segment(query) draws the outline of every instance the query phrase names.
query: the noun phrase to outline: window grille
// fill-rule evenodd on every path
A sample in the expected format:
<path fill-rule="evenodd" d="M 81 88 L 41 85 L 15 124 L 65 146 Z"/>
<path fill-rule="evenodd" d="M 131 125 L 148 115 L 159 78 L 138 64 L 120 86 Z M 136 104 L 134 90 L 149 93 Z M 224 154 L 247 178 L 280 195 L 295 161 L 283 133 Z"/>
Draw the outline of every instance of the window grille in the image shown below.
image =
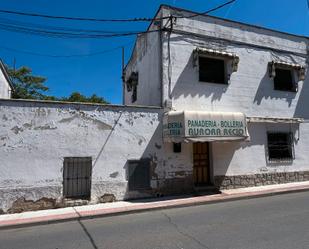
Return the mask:
<path fill-rule="evenodd" d="M 90 198 L 91 183 L 92 163 L 92 157 L 65 157 L 63 163 L 64 167 L 63 172 L 63 193 L 64 197 L 71 198 Z"/>
<path fill-rule="evenodd" d="M 276 133 L 270 132 L 267 134 L 268 144 L 268 157 L 269 161 L 279 161 L 283 160 L 284 161 L 289 160 L 293 160 L 294 158 L 293 134 L 294 133 L 282 133 L 284 132 Z"/>

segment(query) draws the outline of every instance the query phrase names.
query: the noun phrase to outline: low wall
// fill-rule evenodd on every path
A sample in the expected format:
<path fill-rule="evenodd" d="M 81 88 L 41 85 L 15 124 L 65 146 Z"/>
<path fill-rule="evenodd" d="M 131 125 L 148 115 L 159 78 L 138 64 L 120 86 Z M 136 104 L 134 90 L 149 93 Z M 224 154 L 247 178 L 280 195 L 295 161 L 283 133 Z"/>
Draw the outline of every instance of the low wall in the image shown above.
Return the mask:
<path fill-rule="evenodd" d="M 91 202 L 99 202 L 106 199 L 119 200 L 139 196 L 139 192 L 129 192 L 127 187 L 128 179 L 127 170 L 128 160 L 144 158 L 150 158 L 156 166 L 162 162 L 162 152 L 163 148 L 161 126 L 162 109 L 158 108 L 100 105 L 72 103 L 8 100 L 0 100 L 0 201 L 0 212 L 15 212 L 24 210 L 48 208 L 62 206 L 63 163 L 64 157 L 92 157 L 92 175 Z M 155 167 L 152 175 L 160 175 L 160 170 Z"/>

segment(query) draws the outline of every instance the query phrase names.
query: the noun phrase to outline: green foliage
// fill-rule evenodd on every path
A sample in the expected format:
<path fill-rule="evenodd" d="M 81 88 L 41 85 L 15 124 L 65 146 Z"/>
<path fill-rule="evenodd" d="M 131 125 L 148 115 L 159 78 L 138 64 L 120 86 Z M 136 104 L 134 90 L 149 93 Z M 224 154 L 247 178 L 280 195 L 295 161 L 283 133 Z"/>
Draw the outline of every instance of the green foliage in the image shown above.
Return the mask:
<path fill-rule="evenodd" d="M 89 97 L 85 96 L 78 92 L 74 92 L 68 97 L 61 97 L 51 96 L 43 94 L 50 89 L 45 85 L 46 78 L 40 76 L 36 76 L 32 75 L 32 70 L 29 68 L 24 66 L 15 70 L 11 68 L 7 67 L 8 73 L 12 81 L 14 87 L 14 91 L 11 98 L 20 99 L 30 99 L 45 100 L 58 101 L 79 102 L 98 103 L 109 104 L 103 97 L 100 97 L 95 94 Z"/>
<path fill-rule="evenodd" d="M 24 66 L 16 70 L 12 69 L 13 68 L 8 68 L 8 73 L 12 80 L 12 82 L 14 86 L 14 91 L 12 95 L 13 98 L 32 99 L 44 99 L 44 94 L 42 93 L 50 89 L 48 87 L 44 85 L 46 78 L 40 76 L 36 76 L 32 75 L 32 70 L 29 68 Z"/>
<path fill-rule="evenodd" d="M 92 96 L 88 97 L 83 95 L 78 92 L 73 92 L 69 97 L 65 97 L 61 99 L 62 101 L 77 102 L 83 102 L 96 103 L 100 103 L 107 104 L 108 103 L 105 99 L 94 94 Z"/>

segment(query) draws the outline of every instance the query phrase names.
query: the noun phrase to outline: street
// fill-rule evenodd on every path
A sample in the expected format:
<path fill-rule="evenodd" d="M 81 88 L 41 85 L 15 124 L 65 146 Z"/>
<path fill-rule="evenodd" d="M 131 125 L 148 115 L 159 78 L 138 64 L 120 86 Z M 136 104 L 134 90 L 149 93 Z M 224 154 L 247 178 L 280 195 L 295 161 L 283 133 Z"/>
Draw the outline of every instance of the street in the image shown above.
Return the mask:
<path fill-rule="evenodd" d="M 118 249 L 122 248 L 131 249 L 193 249 L 197 248 L 218 249 L 274 249 L 309 248 L 309 192 L 304 192 L 252 199 L 165 210 L 118 216 L 37 226 L 14 229 L 0 230 L 0 249 L 7 249 L 102 249 Z"/>

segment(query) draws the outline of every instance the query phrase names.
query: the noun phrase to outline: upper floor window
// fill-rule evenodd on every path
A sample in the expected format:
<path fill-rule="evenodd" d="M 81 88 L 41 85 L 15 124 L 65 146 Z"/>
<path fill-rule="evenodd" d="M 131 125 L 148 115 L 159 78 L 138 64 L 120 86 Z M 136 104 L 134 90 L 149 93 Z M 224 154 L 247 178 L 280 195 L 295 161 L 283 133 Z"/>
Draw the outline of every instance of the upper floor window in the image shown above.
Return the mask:
<path fill-rule="evenodd" d="M 215 50 L 203 48 L 196 48 L 193 53 L 193 66 L 198 66 L 199 72 L 199 81 L 204 82 L 223 84 L 227 84 L 229 79 L 232 72 L 236 72 L 238 68 L 239 57 L 234 54 L 222 51 Z"/>
<path fill-rule="evenodd" d="M 275 90 L 290 91 L 296 91 L 296 86 L 293 74 L 293 71 L 290 69 L 286 69 L 276 68 L 275 71 L 274 84 L 274 88 Z"/>
<path fill-rule="evenodd" d="M 199 59 L 199 81 L 206 82 L 223 84 L 227 84 L 226 83 L 225 62 L 223 59 L 217 59 L 204 57 L 200 56 Z"/>
<path fill-rule="evenodd" d="M 296 64 L 292 64 L 284 62 L 271 62 L 269 66 L 269 74 L 272 79 L 273 77 L 274 86 L 274 90 L 287 91 L 296 92 L 298 88 L 298 81 L 304 80 L 305 78 L 305 69 L 303 66 Z"/>
<path fill-rule="evenodd" d="M 132 90 L 131 101 L 132 103 L 136 102 L 137 98 L 137 93 L 138 77 L 138 72 L 132 72 L 129 78 L 126 82 L 126 84 L 128 92 L 131 92 Z"/>

